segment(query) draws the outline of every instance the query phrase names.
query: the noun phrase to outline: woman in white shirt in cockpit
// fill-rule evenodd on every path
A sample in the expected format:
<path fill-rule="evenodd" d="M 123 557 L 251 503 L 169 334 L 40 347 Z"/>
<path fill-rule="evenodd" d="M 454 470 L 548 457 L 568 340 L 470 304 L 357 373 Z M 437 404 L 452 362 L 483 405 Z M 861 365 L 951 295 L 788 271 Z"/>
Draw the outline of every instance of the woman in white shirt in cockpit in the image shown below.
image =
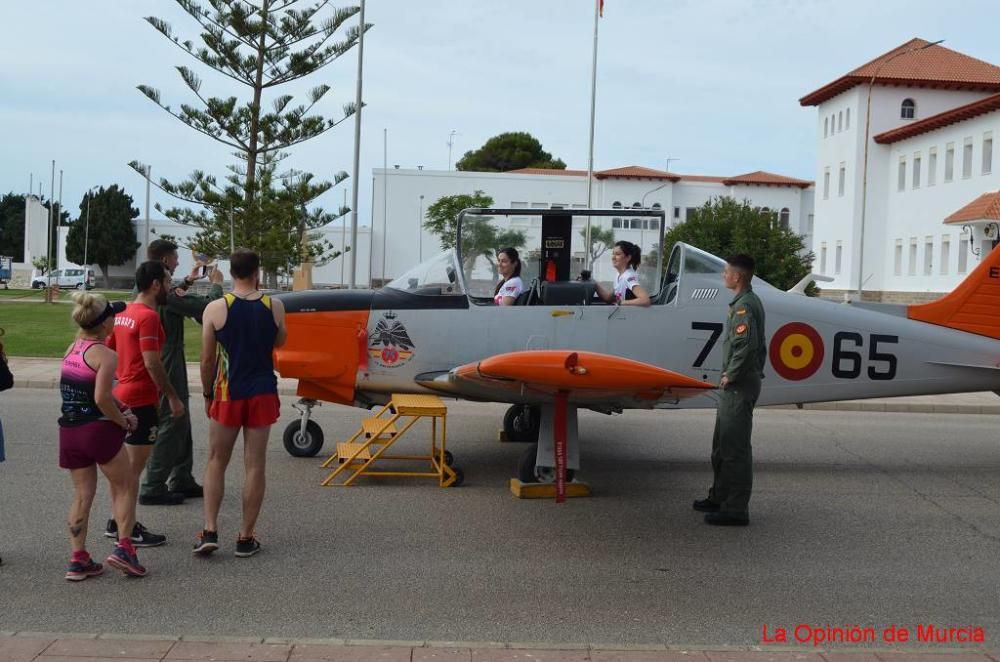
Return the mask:
<path fill-rule="evenodd" d="M 498 270 L 503 280 L 498 283 L 494 295 L 494 301 L 496 305 L 507 306 L 514 305 L 518 297 L 524 290 L 522 279 L 520 278 L 521 264 L 518 253 L 515 248 L 505 248 L 498 252 L 497 257 Z"/>
<path fill-rule="evenodd" d="M 618 241 L 613 248 L 611 256 L 612 264 L 618 273 L 616 277 L 614 286 L 612 291 L 597 283 L 597 294 L 599 298 L 608 303 L 620 305 L 649 306 L 651 302 L 648 294 L 640 284 L 635 270 L 641 262 L 641 249 L 636 245 L 627 241 Z"/>

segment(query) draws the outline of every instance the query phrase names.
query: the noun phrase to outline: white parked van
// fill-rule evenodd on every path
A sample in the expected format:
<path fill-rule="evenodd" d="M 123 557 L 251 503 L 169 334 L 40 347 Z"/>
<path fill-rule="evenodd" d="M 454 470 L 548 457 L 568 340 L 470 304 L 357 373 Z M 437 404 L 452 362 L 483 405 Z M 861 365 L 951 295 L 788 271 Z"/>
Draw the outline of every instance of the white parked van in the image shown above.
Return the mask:
<path fill-rule="evenodd" d="M 51 285 L 57 285 L 61 289 L 94 289 L 96 282 L 95 272 L 91 269 L 73 268 L 56 270 L 51 273 Z M 50 279 L 48 274 L 32 276 L 32 288 L 37 289 L 45 288 L 49 284 Z"/>

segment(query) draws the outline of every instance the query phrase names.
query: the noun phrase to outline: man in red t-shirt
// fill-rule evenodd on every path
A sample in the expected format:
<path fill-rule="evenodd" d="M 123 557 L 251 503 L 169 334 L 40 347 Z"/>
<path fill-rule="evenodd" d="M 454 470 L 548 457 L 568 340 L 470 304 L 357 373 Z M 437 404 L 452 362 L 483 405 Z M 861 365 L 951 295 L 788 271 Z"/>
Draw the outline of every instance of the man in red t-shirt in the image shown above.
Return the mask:
<path fill-rule="evenodd" d="M 140 265 L 136 272 L 137 297 L 115 319 L 114 333 L 106 339 L 106 345 L 118 354 L 116 377 L 118 382 L 113 391 L 115 398 L 132 411 L 138 421 L 138 427 L 126 436 L 126 446 L 133 472 L 132 499 L 136 499 L 138 492 L 138 482 L 157 438 L 158 428 L 158 406 L 161 392 L 165 395 L 170 405 L 172 417 L 183 415 L 184 406 L 169 381 L 161 359 L 161 349 L 166 339 L 156 306 L 165 303 L 170 286 L 170 274 L 161 262 L 149 261 Z M 149 547 L 163 544 L 166 540 L 165 536 L 149 532 L 143 525 L 137 522 L 130 537 L 136 547 Z M 105 533 L 106 537 L 117 538 L 118 534 L 116 520 L 109 519 Z"/>

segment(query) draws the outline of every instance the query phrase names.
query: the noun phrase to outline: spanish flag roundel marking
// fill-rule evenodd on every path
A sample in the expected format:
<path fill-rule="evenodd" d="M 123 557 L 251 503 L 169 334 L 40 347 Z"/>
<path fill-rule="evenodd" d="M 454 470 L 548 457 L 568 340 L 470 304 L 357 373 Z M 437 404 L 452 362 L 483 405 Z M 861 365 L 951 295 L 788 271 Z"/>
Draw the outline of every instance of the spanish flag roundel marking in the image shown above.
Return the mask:
<path fill-rule="evenodd" d="M 824 347 L 822 339 L 815 329 L 804 323 L 794 322 L 783 325 L 772 337 L 769 348 L 769 358 L 776 372 L 782 377 L 792 382 L 806 379 L 814 374 L 822 364 L 824 353 Z"/>

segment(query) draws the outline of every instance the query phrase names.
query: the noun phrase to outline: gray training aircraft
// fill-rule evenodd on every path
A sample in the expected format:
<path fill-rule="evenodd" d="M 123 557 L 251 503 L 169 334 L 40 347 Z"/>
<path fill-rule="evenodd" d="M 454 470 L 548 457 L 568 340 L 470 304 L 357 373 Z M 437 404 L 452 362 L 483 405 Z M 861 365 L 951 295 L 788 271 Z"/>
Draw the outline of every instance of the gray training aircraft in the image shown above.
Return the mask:
<path fill-rule="evenodd" d="M 517 474 L 522 481 L 559 481 L 580 468 L 575 414 L 580 407 L 611 414 L 630 409 L 715 408 L 720 374 L 722 335 L 731 296 L 722 283 L 723 260 L 689 245 L 676 244 L 664 268 L 655 254 L 640 267 L 638 278 L 652 299 L 649 307 L 609 305 L 598 297 L 580 256 L 587 225 L 612 229 L 607 217 L 627 215 L 651 221 L 642 227 L 657 228 L 661 247 L 665 220 L 661 210 L 581 210 L 467 209 L 458 216 L 458 246 L 419 265 L 378 290 L 305 291 L 280 295 L 287 311 L 288 341 L 275 355 L 280 375 L 297 379 L 302 416 L 285 430 L 285 447 L 293 456 L 314 456 L 323 445 L 322 430 L 309 416 L 320 400 L 365 407 L 386 403 L 393 393 L 427 393 L 462 399 L 511 403 L 503 424 L 508 440 L 539 442 L 524 454 Z M 995 248 L 953 292 L 933 303 L 911 306 L 832 302 L 802 295 L 811 275 L 786 293 L 755 277 L 752 286 L 765 306 L 768 358 L 759 405 L 993 390 L 1000 394 L 1000 251 Z M 489 223 L 525 219 L 536 244 L 522 259 L 527 287 L 512 306 L 494 306 L 496 276 L 493 249 L 478 249 Z M 554 470 L 565 451 L 566 476 Z"/>

